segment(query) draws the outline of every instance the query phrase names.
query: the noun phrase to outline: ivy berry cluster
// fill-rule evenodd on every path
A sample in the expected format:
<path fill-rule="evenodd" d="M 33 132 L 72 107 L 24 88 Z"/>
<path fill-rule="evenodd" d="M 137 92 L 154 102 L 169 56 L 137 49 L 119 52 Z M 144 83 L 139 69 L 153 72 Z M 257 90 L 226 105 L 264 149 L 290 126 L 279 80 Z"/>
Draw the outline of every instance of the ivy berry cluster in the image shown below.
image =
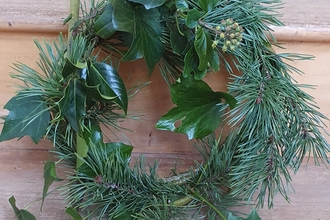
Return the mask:
<path fill-rule="evenodd" d="M 216 48 L 220 40 L 221 41 L 223 42 L 222 51 L 225 52 L 229 49 L 232 51 L 236 49 L 235 48 L 239 46 L 242 40 L 243 39 L 242 34 L 244 30 L 237 22 L 234 22 L 232 18 L 229 18 L 225 20 L 222 20 L 220 25 L 215 28 L 216 30 L 216 35 L 212 45 L 213 48 Z"/>

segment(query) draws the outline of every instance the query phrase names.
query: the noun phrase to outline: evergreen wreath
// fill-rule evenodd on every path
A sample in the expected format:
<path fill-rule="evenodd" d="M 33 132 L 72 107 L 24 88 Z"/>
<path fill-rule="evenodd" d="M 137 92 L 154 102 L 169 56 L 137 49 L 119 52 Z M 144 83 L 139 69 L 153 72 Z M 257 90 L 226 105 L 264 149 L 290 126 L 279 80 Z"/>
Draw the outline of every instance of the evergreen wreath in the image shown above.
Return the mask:
<path fill-rule="evenodd" d="M 57 161 L 46 161 L 44 169 L 45 182 L 41 201 L 49 194 L 48 189 L 53 182 L 62 180 L 56 174 L 56 167 L 71 170 L 65 178 L 64 184 L 56 190 L 62 190 L 68 207 L 65 211 L 75 219 L 223 219 L 260 219 L 254 208 L 246 218 L 238 217 L 239 213 L 231 211 L 231 207 L 249 203 L 262 207 L 266 203 L 271 209 L 274 197 L 278 192 L 288 201 L 287 188 L 291 181 L 289 169 L 297 172 L 305 156 L 313 155 L 317 162 L 329 163 L 327 155 L 330 151 L 329 145 L 321 134 L 324 116 L 318 112 L 311 96 L 301 90 L 309 86 L 296 84 L 291 74 L 302 72 L 286 62 L 298 59 L 311 59 L 311 56 L 275 52 L 272 48 L 278 46 L 269 25 L 283 25 L 276 17 L 276 10 L 282 5 L 280 0 L 111 0 L 90 1 L 90 5 L 81 6 L 82 17 L 78 17 L 79 1 L 71 0 L 71 15 L 64 21 L 69 23 L 69 40 L 59 35 L 57 42 L 35 42 L 41 55 L 38 64 L 41 72 L 20 63 L 13 64 L 17 73 L 11 76 L 23 82 L 18 92 L 4 107 L 10 111 L 5 118 L 0 141 L 29 135 L 36 144 L 43 137 L 50 139 L 54 143 L 52 151 L 58 157 Z M 155 124 L 158 129 L 187 134 L 188 139 L 196 139 L 196 146 L 204 158 L 204 162 L 196 162 L 195 168 L 179 175 L 174 171 L 171 177 L 158 177 L 157 172 L 158 163 L 146 166 L 142 157 L 133 163 L 129 161 L 133 147 L 122 142 L 103 143 L 101 124 L 115 132 L 120 129 L 118 120 L 129 118 L 127 113 L 128 101 L 143 85 L 127 90 L 119 74 L 116 59 L 123 61 L 137 60 L 143 57 L 150 75 L 158 67 L 170 88 L 172 100 L 175 106 Z M 226 69 L 231 78 L 227 92 L 213 91 L 202 79 L 210 72 L 219 70 L 220 66 Z M 36 219 L 33 215 L 24 209 L 17 209 L 14 196 L 9 201 L 19 219 Z M 216 137 L 215 130 L 220 129 L 230 124 L 230 134 L 224 137 Z M 100 52 L 108 54 L 107 59 L 101 59 Z M 241 74 L 234 74 L 236 69 Z M 174 123 L 181 121 L 180 126 Z"/>

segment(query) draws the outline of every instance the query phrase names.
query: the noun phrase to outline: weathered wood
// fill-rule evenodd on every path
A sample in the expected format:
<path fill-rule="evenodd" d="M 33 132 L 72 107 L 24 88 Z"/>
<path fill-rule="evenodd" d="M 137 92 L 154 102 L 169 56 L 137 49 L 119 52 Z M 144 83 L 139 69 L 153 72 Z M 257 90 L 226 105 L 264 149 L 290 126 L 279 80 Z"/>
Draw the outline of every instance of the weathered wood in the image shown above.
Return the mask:
<path fill-rule="evenodd" d="M 15 82 L 7 74 L 12 71 L 9 66 L 14 62 L 19 61 L 35 68 L 38 53 L 33 43 L 34 38 L 54 39 L 59 31 L 66 32 L 66 27 L 62 27 L 62 19 L 67 16 L 70 1 L 64 0 L 55 1 L 25 0 L 1 0 L 0 5 L 0 65 L 2 69 L 0 76 L 1 89 L 0 98 L 0 115 L 4 115 L 8 112 L 2 106 L 13 96 L 16 89 L 12 86 Z M 129 80 L 129 85 L 139 82 L 152 81 L 150 85 L 143 89 L 130 103 L 130 112 L 143 114 L 144 123 L 131 121 L 122 125 L 133 129 L 134 133 L 126 133 L 134 146 L 134 154 L 145 153 L 148 161 L 152 161 L 157 158 L 161 160 L 161 175 L 166 175 L 177 160 L 180 169 L 184 170 L 193 165 L 193 158 L 198 158 L 197 152 L 187 140 L 185 136 L 163 131 L 158 131 L 153 127 L 157 120 L 172 106 L 168 92 L 168 88 L 157 72 L 150 79 L 146 77 L 145 66 L 142 61 L 125 64 L 120 71 L 125 80 Z M 315 98 L 321 112 L 330 118 L 330 111 L 329 107 L 330 99 L 328 85 L 330 81 L 329 70 L 330 44 L 325 42 L 329 41 L 329 33 L 330 17 L 328 0 L 316 0 L 312 2 L 307 0 L 300 0 L 298 5 L 296 0 L 289 0 L 282 11 L 284 15 L 282 20 L 289 26 L 285 28 L 274 28 L 278 39 L 287 41 L 299 41 L 286 43 L 287 52 L 308 53 L 316 56 L 315 61 L 298 61 L 292 64 L 307 74 L 302 76 L 294 76 L 298 82 L 317 85 L 316 90 L 307 90 Z M 44 162 L 50 157 L 46 151 L 52 147 L 49 142 L 43 141 L 37 146 L 33 144 L 29 138 L 24 138 L 18 142 L 14 140 L 0 143 L 0 219 L 9 220 L 15 218 L 7 201 L 12 194 L 16 197 L 18 206 L 22 208 L 30 202 L 40 197 L 43 185 L 43 179 L 42 175 Z M 262 217 L 267 220 L 276 219 L 294 220 L 299 219 L 306 220 L 315 219 L 330 220 L 328 208 L 330 191 L 327 187 L 330 183 L 329 171 L 322 167 L 309 166 L 308 171 L 301 169 L 294 178 L 293 183 L 296 193 L 291 196 L 292 202 L 289 206 L 280 196 L 276 200 L 274 210 L 268 211 L 264 210 L 260 212 Z M 38 219 L 69 219 L 64 211 L 63 197 L 55 193 L 46 201 L 43 213 L 39 212 L 39 203 L 32 206 L 30 210 L 35 213 Z M 225 84 L 227 76 L 219 73 L 208 76 L 208 81 L 213 83 L 214 90 L 225 90 Z M 330 132 L 330 123 L 326 122 L 328 126 L 326 130 Z M 131 69 L 135 69 L 130 78 Z M 301 43 L 300 41 L 312 41 Z"/>
<path fill-rule="evenodd" d="M 63 21 L 69 14 L 69 1 L 65 0 L 59 0 L 55 2 L 50 0 L 41 1 L 35 0 L 2 0 L 0 3 L 0 31 L 47 32 L 67 32 L 67 27 L 62 25 Z M 328 0 L 315 0 L 312 2 L 309 0 L 299 0 L 298 4 L 296 0 L 284 0 L 283 8 L 278 11 L 283 15 L 280 19 L 287 27 L 271 27 L 275 31 L 275 35 L 279 40 L 292 41 L 314 41 L 330 42 L 330 30 L 329 26 L 330 22 L 330 15 L 328 12 L 330 8 Z"/>

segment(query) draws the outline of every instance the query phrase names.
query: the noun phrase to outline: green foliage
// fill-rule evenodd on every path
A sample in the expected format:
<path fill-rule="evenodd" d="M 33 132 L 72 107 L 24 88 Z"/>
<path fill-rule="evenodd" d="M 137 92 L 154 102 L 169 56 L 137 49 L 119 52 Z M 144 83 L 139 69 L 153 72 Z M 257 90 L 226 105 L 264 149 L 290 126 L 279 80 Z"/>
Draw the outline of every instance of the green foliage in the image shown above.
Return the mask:
<path fill-rule="evenodd" d="M 86 106 L 87 92 L 82 82 L 77 79 L 73 79 L 68 82 L 68 84 L 64 90 L 64 94 L 62 98 L 59 102 L 59 114 L 57 119 L 65 117 L 68 122 L 71 126 L 76 132 L 80 133 L 81 123 L 82 119 L 85 115 L 86 110 Z"/>
<path fill-rule="evenodd" d="M 45 43 L 46 52 L 40 43 L 35 42 L 40 52 L 40 61 L 38 64 L 42 71 L 42 74 L 32 69 L 23 64 L 16 64 L 16 69 L 20 74 L 13 75 L 13 77 L 25 82 L 27 86 L 20 86 L 20 92 L 8 102 L 4 107 L 11 111 L 6 118 L 0 138 L 1 141 L 8 140 L 17 137 L 29 135 L 36 144 L 44 135 L 49 133 L 54 128 L 58 128 L 60 123 L 68 123 L 74 131 L 81 133 L 84 129 L 84 123 L 95 118 L 94 113 L 98 109 L 98 116 L 102 116 L 103 111 L 109 110 L 108 106 L 112 106 L 116 105 L 122 109 L 126 115 L 128 103 L 128 95 L 124 84 L 117 72 L 113 67 L 105 63 L 94 62 L 93 60 L 89 61 L 89 66 L 86 62 L 87 58 L 86 51 L 91 53 L 91 46 L 86 41 L 85 37 L 79 36 L 72 41 L 71 47 L 65 58 L 64 53 L 68 48 L 63 42 L 62 35 L 59 38 L 59 44 L 54 43 L 55 52 L 49 43 Z"/>
<path fill-rule="evenodd" d="M 257 213 L 255 209 L 253 209 L 249 216 L 246 218 L 237 217 L 235 216 L 230 212 L 228 216 L 228 220 L 261 220 L 261 219 Z"/>
<path fill-rule="evenodd" d="M 50 117 L 47 106 L 39 95 L 24 96 L 21 92 L 15 96 L 11 99 L 8 102 L 4 107 L 10 111 L 8 115 L 5 119 L 4 126 L 1 133 L 0 140 L 1 141 L 9 140 L 18 137 L 20 138 L 26 135 L 30 136 L 35 143 L 38 143 L 45 133 L 49 123 Z"/>
<path fill-rule="evenodd" d="M 9 200 L 10 205 L 11 205 L 18 220 L 36 220 L 36 219 L 31 213 L 24 209 L 18 209 L 16 206 L 16 199 L 12 196 Z"/>
<path fill-rule="evenodd" d="M 187 12 L 186 24 L 188 28 L 193 28 L 197 27 L 198 23 L 199 18 L 200 20 L 201 15 L 199 10 L 195 8 L 190 10 L 189 10 L 188 14 Z"/>
<path fill-rule="evenodd" d="M 224 112 L 228 106 L 221 102 L 225 99 L 232 109 L 236 105 L 236 100 L 228 94 L 220 92 L 215 92 L 203 81 L 193 79 L 193 77 L 188 77 L 186 78 L 182 78 L 178 83 L 171 85 L 171 94 L 173 103 L 178 106 L 171 110 L 157 122 L 156 127 L 161 130 L 168 130 L 187 134 L 189 139 L 198 138 L 203 138 L 211 133 L 220 126 Z M 179 121 L 181 124 L 176 126 Z"/>
<path fill-rule="evenodd" d="M 126 88 L 121 78 L 113 67 L 105 63 L 100 62 L 96 62 L 91 64 L 89 69 L 89 73 L 87 77 L 87 82 L 89 86 L 93 86 L 97 87 L 98 91 L 102 98 L 108 100 L 112 100 L 121 107 L 126 115 L 128 106 L 128 97 L 127 93 Z"/>
<path fill-rule="evenodd" d="M 40 52 L 39 66 L 41 73 L 21 63 L 14 64 L 14 69 L 19 73 L 11 76 L 23 82 L 18 94 L 9 101 L 5 107 L 10 111 L 5 120 L 0 141 L 28 135 L 37 143 L 44 135 L 54 141 L 54 153 L 65 164 L 74 167 L 76 160 L 82 162 L 66 177 L 65 192 L 69 207 L 66 211 L 75 219 L 82 219 L 79 213 L 91 218 L 128 219 L 196 219 L 203 215 L 207 219 L 244 219 L 228 211 L 228 207 L 247 202 L 262 206 L 266 203 L 271 209 L 275 195 L 279 192 L 288 201 L 287 188 L 291 181 L 290 168 L 297 172 L 305 156 L 314 156 L 317 162 L 330 163 L 327 155 L 330 151 L 329 145 L 321 134 L 324 116 L 318 112 L 311 96 L 300 89 L 310 87 L 296 84 L 290 72 L 302 73 L 285 62 L 297 59 L 308 59 L 312 57 L 293 54 L 276 54 L 271 47 L 278 46 L 267 25 L 283 25 L 275 16 L 281 0 L 238 0 L 234 1 L 184 0 L 169 1 L 161 0 L 112 0 L 108 1 L 91 1 L 91 8 L 82 9 L 83 17 L 76 21 L 72 29 L 74 34 L 67 43 L 60 34 L 57 43 L 35 43 Z M 113 65 L 93 55 L 96 46 L 124 61 L 145 59 L 149 75 L 157 66 L 170 87 L 174 107 L 158 121 L 156 128 L 187 134 L 189 139 L 197 138 L 196 146 L 204 159 L 203 163 L 196 162 L 195 168 L 179 175 L 173 170 L 173 176 L 161 178 L 157 175 L 157 163 L 146 168 L 142 158 L 130 164 L 132 146 L 119 142 L 104 143 L 100 124 L 118 129 L 117 120 L 127 116 L 129 97 L 125 85 Z M 208 72 L 219 70 L 222 65 L 233 78 L 228 85 L 228 92 L 215 92 L 202 80 Z M 46 195 L 50 184 L 58 178 L 55 172 L 55 162 L 47 162 L 45 166 L 45 185 L 42 200 Z M 216 139 L 213 131 L 231 126 L 229 136 Z M 14 197 L 9 200 L 16 214 L 22 215 L 28 213 L 16 207 Z M 246 219 L 260 219 L 254 209 Z M 236 76 L 234 70 L 241 72 Z"/>
<path fill-rule="evenodd" d="M 212 41 L 210 36 L 208 32 L 207 32 L 202 28 L 198 28 L 196 32 L 195 40 L 194 43 L 194 47 L 199 58 L 199 62 L 198 69 L 201 70 L 207 69 L 208 66 L 210 66 L 216 71 L 217 71 L 221 68 L 219 67 L 220 63 L 219 58 L 212 46 L 213 41 Z"/>
<path fill-rule="evenodd" d="M 120 152 L 120 154 L 128 160 L 128 158 L 130 158 L 133 147 L 129 145 L 124 144 L 120 142 L 113 142 L 107 143 L 99 142 L 95 143 L 89 142 L 89 145 L 101 152 L 102 156 L 109 157 L 116 152 Z M 80 166 L 78 170 L 83 174 L 89 177 L 94 178 L 99 174 L 103 175 L 103 171 L 97 170 L 84 159 L 82 159 L 85 163 L 81 166 Z M 106 158 L 93 158 L 93 163 L 97 163 L 100 165 L 99 163 L 103 162 L 98 160 L 103 160 Z M 94 155 L 97 156 L 99 155 Z"/>
<path fill-rule="evenodd" d="M 106 39 L 110 37 L 117 31 L 114 26 L 112 20 L 112 16 L 108 16 L 110 15 L 114 14 L 113 13 L 114 8 L 113 8 L 112 4 L 107 4 L 104 9 L 104 10 L 100 16 L 95 20 L 94 29 L 95 27 L 95 34 L 100 37 Z"/>
<path fill-rule="evenodd" d="M 71 216 L 73 220 L 83 220 L 83 219 L 76 209 L 74 209 L 70 207 L 68 208 L 66 208 L 66 213 L 67 213 Z"/>
<path fill-rule="evenodd" d="M 51 184 L 55 181 L 61 181 L 64 179 L 61 179 L 57 176 L 56 171 L 55 162 L 51 161 L 47 161 L 44 166 L 44 176 L 43 174 L 44 180 L 44 184 L 42 196 L 42 199 L 41 210 L 45 199 L 47 195 L 48 190 Z"/>
<path fill-rule="evenodd" d="M 147 9 L 146 10 L 152 9 L 150 8 L 155 8 L 162 5 L 167 1 L 165 0 L 128 0 L 131 2 L 139 3 L 143 5 L 145 5 L 143 6 Z"/>

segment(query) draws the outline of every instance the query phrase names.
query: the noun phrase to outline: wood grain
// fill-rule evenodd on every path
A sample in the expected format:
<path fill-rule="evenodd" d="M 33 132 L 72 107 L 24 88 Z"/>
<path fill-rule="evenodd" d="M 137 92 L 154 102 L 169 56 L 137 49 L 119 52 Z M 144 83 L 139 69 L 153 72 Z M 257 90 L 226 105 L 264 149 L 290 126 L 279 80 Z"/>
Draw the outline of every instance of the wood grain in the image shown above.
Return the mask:
<path fill-rule="evenodd" d="M 157 131 L 154 127 L 155 123 L 172 105 L 168 92 L 168 88 L 157 71 L 152 77 L 148 79 L 144 63 L 141 61 L 128 63 L 122 66 L 120 72 L 124 79 L 130 85 L 140 82 L 151 81 L 130 103 L 129 109 L 132 114 L 142 114 L 143 123 L 135 121 L 124 122 L 121 124 L 136 131 L 126 133 L 134 147 L 134 154 L 145 153 L 147 160 L 151 162 L 155 159 L 161 160 L 160 174 L 165 176 L 177 161 L 180 169 L 184 170 L 193 165 L 193 159 L 199 159 L 197 152 L 187 140 L 185 136 L 163 131 Z M 55 39 L 59 31 L 66 32 L 66 27 L 62 27 L 62 19 L 67 16 L 69 1 L 65 0 L 52 1 L 28 0 L 0 0 L 0 81 L 1 85 L 0 94 L 0 116 L 8 113 L 2 107 L 15 93 L 14 81 L 9 77 L 11 63 L 19 61 L 35 68 L 38 53 L 33 43 L 33 38 Z M 291 41 L 285 44 L 286 52 L 294 52 L 315 55 L 315 61 L 297 61 L 291 64 L 307 73 L 301 76 L 294 75 L 298 82 L 317 85 L 316 90 L 307 90 L 315 99 L 322 112 L 330 119 L 330 98 L 329 93 L 330 73 L 330 43 L 329 32 L 330 20 L 328 0 L 316 0 L 312 3 L 307 0 L 299 0 L 299 4 L 294 0 L 286 0 L 286 4 L 283 10 L 283 21 L 289 26 L 285 29 L 274 29 L 280 40 Z M 52 145 L 47 141 L 43 141 L 35 146 L 28 137 L 19 141 L 15 140 L 0 143 L 0 219 L 6 220 L 15 219 L 7 200 L 12 195 L 16 196 L 18 206 L 22 208 L 30 202 L 40 197 L 43 185 L 42 171 L 44 163 L 50 156 L 47 151 Z M 290 206 L 280 197 L 276 198 L 275 207 L 272 211 L 264 210 L 259 211 L 264 220 L 330 220 L 329 197 L 330 172 L 322 166 L 318 167 L 310 165 L 307 171 L 303 167 L 293 179 L 293 185 L 297 193 L 291 195 L 291 202 Z M 37 215 L 37 219 L 64 220 L 69 219 L 65 213 L 63 197 L 58 194 L 53 194 L 46 202 L 42 213 L 38 210 L 40 203 L 35 204 L 29 210 Z M 210 74 L 207 79 L 215 90 L 226 90 L 227 75 L 223 73 Z M 328 121 L 326 131 L 330 132 L 330 125 Z M 113 138 L 109 132 L 108 137 Z"/>
<path fill-rule="evenodd" d="M 51 32 L 56 33 L 61 32 L 66 33 L 67 27 L 62 25 L 63 21 L 69 14 L 69 0 L 59 0 L 55 2 L 50 0 L 39 1 L 37 0 L 1 0 L 0 5 L 0 31 L 46 32 Z M 279 9 L 280 20 L 287 26 L 283 27 L 271 27 L 275 31 L 275 35 L 279 40 L 292 41 L 314 41 L 330 42 L 330 15 L 328 12 L 330 9 L 330 5 L 327 0 L 314 0 L 312 4 L 310 0 L 299 0 L 298 4 L 296 0 L 283 0 L 284 4 L 281 10 Z"/>

